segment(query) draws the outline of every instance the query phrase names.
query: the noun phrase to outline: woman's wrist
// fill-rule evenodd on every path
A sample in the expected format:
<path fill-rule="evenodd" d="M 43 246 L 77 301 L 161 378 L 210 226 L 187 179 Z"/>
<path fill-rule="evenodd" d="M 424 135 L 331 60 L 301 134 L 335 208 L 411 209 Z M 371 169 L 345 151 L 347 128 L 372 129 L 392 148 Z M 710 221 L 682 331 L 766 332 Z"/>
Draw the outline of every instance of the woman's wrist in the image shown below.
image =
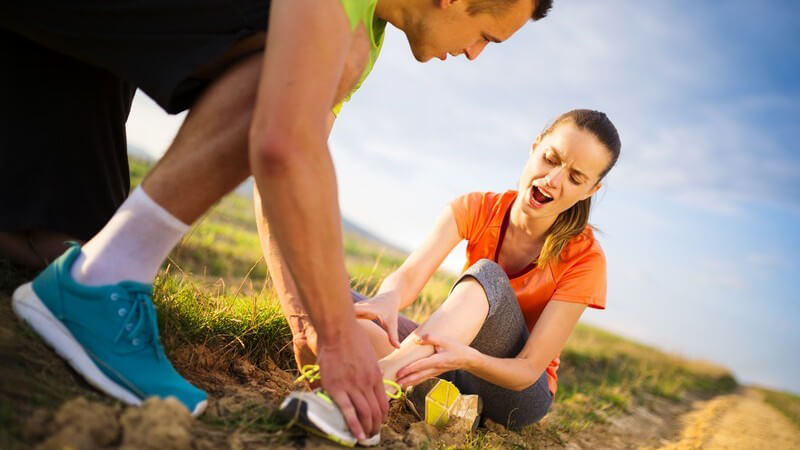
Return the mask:
<path fill-rule="evenodd" d="M 381 298 L 380 302 L 381 301 L 386 302 L 390 302 L 394 311 L 399 311 L 401 307 L 401 300 L 399 294 L 396 290 L 388 290 L 383 292 L 379 292 L 374 298 Z"/>
<path fill-rule="evenodd" d="M 476 349 L 472 347 L 468 347 L 463 363 L 463 369 L 469 371 L 473 371 L 479 369 L 483 364 L 485 355 Z"/>

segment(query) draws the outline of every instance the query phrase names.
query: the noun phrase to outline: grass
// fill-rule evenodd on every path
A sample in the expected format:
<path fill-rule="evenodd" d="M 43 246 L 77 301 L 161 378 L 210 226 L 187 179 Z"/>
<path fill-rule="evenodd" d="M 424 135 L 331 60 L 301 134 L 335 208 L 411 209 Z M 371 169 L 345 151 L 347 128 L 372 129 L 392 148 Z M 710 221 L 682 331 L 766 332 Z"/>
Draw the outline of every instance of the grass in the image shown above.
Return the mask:
<path fill-rule="evenodd" d="M 154 287 L 160 327 L 164 331 L 165 345 L 170 348 L 183 344 L 202 344 L 221 351 L 255 360 L 270 356 L 284 367 L 288 367 L 293 358 L 287 344 L 291 337 L 288 325 L 282 315 L 279 305 L 270 292 L 264 290 L 261 294 L 250 296 L 231 294 L 221 285 L 203 288 L 197 283 L 178 277 L 172 277 L 167 274 L 159 277 Z"/>
<path fill-rule="evenodd" d="M 800 429 L 800 396 L 795 394 L 775 391 L 763 388 L 759 389 L 764 396 L 765 401 L 774 407 L 788 418 Z"/>
<path fill-rule="evenodd" d="M 608 418 L 627 410 L 632 405 L 646 401 L 649 395 L 679 401 L 683 394 L 690 392 L 712 395 L 733 391 L 738 385 L 727 370 L 706 363 L 690 361 L 620 337 L 590 326 L 579 324 L 573 332 L 561 354 L 561 367 L 558 372 L 559 378 L 559 389 L 556 396 L 555 414 L 550 415 L 547 432 L 551 435 L 568 435 L 581 430 L 593 424 L 606 422 Z"/>
<path fill-rule="evenodd" d="M 235 349 L 256 359 L 269 354 L 283 367 L 292 367 L 291 354 L 285 344 L 289 337 L 288 330 L 271 293 L 258 242 L 251 205 L 240 196 L 227 196 L 192 231 L 172 256 L 172 261 L 186 273 L 202 274 L 202 279 L 218 279 L 210 288 L 198 288 L 196 275 L 185 276 L 182 281 L 171 274 L 164 275 L 157 285 L 160 315 L 168 326 L 184 340 L 195 342 L 212 342 L 230 351 Z M 586 325 L 578 325 L 561 355 L 562 366 L 559 372 L 559 388 L 554 407 L 544 424 L 527 428 L 521 435 L 534 440 L 548 439 L 563 442 L 572 434 L 595 424 L 602 423 L 650 395 L 677 401 L 685 392 L 701 392 L 709 395 L 733 390 L 738 384 L 727 371 L 710 365 L 687 361 Z M 383 249 L 354 235 L 346 234 L 344 240 L 346 263 L 354 288 L 368 295 L 376 291 L 382 279 L 402 263 L 405 255 Z M 454 279 L 449 273 L 437 272 L 416 302 L 403 313 L 418 321 L 428 316 L 445 298 Z M 252 293 L 242 297 L 240 286 L 256 283 L 261 289 L 247 289 Z M 249 278 L 244 282 L 236 276 L 249 271 Z M 484 444 L 478 439 L 474 445 L 479 448 Z M 232 285 L 220 280 L 234 280 Z"/>
<path fill-rule="evenodd" d="M 223 359 L 245 358 L 257 362 L 269 358 L 284 369 L 292 369 L 293 359 L 289 346 L 290 333 L 275 296 L 262 256 L 250 199 L 237 195 L 229 195 L 216 204 L 191 230 L 165 263 L 154 285 L 154 302 L 158 311 L 160 332 L 168 353 L 185 346 L 204 346 Z M 653 396 L 678 401 L 688 392 L 710 395 L 732 391 L 738 384 L 727 371 L 708 364 L 688 361 L 586 325 L 578 325 L 562 353 L 558 392 L 552 409 L 543 422 L 526 428 L 518 433 L 506 433 L 499 444 L 486 433 L 479 433 L 464 444 L 465 448 L 507 447 L 525 448 L 549 442 L 564 443 L 574 434 L 595 425 L 600 424 Z M 56 361 L 28 329 L 16 325 L 17 333 L 29 333 L 14 336 L 13 325 L 0 323 L 0 347 L 4 377 L 11 376 L 20 383 L 13 389 L 0 387 L 0 448 L 19 434 L 14 428 L 15 417 L 38 406 L 53 407 L 78 392 L 87 393 L 85 385 L 60 362 Z M 405 254 L 381 248 L 352 234 L 345 233 L 346 264 L 353 288 L 367 295 L 374 293 L 383 278 L 402 263 Z M 206 425 L 223 430 L 253 430 L 263 433 L 274 433 L 277 429 L 274 411 L 262 403 L 246 403 L 235 412 L 224 416 L 203 418 Z M 426 317 L 444 300 L 454 279 L 452 274 L 437 272 L 411 307 L 403 313 L 418 321 Z M 8 296 L 14 286 L 32 277 L 32 273 L 17 269 L 0 260 L 0 296 Z M 798 397 L 775 394 L 767 400 L 798 422 Z M 149 168 L 148 164 L 131 160 L 132 185 L 138 184 Z M 17 342 L 34 347 L 21 350 Z"/>

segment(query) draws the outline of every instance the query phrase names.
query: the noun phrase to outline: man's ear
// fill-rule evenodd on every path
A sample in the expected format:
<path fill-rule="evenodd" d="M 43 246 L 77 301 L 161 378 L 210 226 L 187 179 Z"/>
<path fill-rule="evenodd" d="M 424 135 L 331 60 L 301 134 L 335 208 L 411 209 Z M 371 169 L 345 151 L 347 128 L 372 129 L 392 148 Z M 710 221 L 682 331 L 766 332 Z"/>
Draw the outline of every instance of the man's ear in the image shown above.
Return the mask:
<path fill-rule="evenodd" d="M 584 200 L 590 197 L 596 193 L 603 185 L 603 184 L 599 182 L 581 199 Z"/>

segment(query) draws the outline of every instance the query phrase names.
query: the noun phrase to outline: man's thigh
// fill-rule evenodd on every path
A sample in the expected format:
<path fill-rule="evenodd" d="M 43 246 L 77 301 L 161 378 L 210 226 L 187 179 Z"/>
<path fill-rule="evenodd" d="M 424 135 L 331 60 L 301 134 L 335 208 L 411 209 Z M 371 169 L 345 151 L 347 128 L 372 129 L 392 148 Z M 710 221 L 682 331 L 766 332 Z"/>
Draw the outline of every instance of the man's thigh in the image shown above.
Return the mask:
<path fill-rule="evenodd" d="M 117 0 L 106 2 L 91 0 L 13 0 L 0 5 L 0 27 L 13 31 L 37 43 L 104 69 L 137 86 L 150 96 L 169 113 L 176 113 L 189 108 L 212 80 L 202 74 L 219 72 L 207 69 L 215 60 L 234 64 L 225 57 L 237 44 L 258 33 L 263 33 L 267 26 L 270 0 Z"/>
<path fill-rule="evenodd" d="M 134 86 L 109 72 L 44 48 L 16 34 L 0 30 L 0 54 L 4 60 L 0 76 L 0 205 L 0 231 L 57 231 L 84 240 L 95 234 L 111 216 L 128 194 L 129 186 L 125 124 L 135 90 Z"/>

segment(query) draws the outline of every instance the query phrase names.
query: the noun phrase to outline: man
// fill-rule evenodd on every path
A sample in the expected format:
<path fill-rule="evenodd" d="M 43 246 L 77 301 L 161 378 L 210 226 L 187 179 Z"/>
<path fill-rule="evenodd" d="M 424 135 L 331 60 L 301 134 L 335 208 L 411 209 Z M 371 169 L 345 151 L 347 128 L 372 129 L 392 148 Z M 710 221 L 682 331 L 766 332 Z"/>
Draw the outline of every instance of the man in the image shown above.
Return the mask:
<path fill-rule="evenodd" d="M 389 407 L 374 352 L 356 324 L 344 267 L 335 176 L 327 144 L 332 107 L 339 104 L 366 76 L 379 51 L 383 27 L 387 21 L 405 32 L 416 60 L 462 54 L 475 59 L 489 41 L 504 41 L 531 18 L 541 18 L 550 6 L 545 0 L 280 0 L 266 1 L 176 0 L 169 2 L 120 1 L 101 5 L 94 2 L 43 0 L 23 6 L 0 6 L 0 27 L 55 51 L 105 69 L 145 91 L 172 114 L 190 107 L 190 112 L 167 153 L 97 235 L 81 247 L 72 247 L 32 282 L 14 292 L 14 310 L 96 387 L 133 405 L 150 395 L 176 395 L 195 415 L 206 407 L 206 395 L 178 375 L 166 359 L 159 341 L 151 297 L 153 279 L 164 258 L 193 222 L 221 197 L 252 173 L 269 226 L 269 241 L 274 243 L 281 277 L 292 280 L 298 296 L 315 329 L 318 361 L 323 371 L 322 385 L 339 408 L 354 436 L 361 438 L 377 433 Z"/>

